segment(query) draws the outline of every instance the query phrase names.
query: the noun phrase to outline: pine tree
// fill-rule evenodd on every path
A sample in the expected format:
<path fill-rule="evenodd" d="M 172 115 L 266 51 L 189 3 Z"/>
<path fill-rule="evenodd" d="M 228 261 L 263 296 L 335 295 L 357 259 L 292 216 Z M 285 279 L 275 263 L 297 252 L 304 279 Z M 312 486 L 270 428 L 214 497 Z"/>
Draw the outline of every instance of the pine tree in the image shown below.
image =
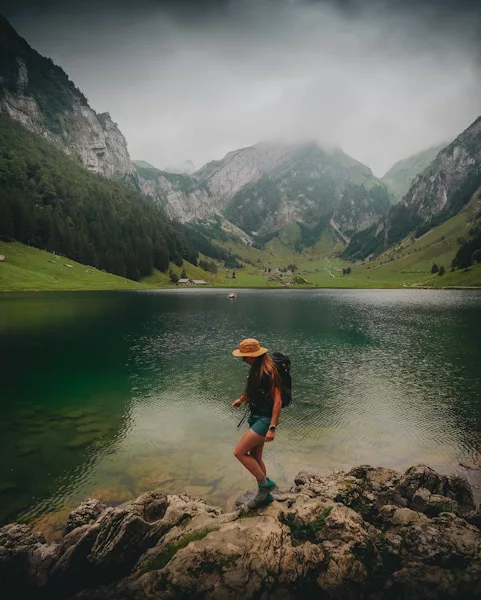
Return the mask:
<path fill-rule="evenodd" d="M 8 202 L 6 198 L 0 195 L 0 239 L 5 240 L 10 240 L 15 238 L 15 228 L 13 219 L 10 207 Z"/>

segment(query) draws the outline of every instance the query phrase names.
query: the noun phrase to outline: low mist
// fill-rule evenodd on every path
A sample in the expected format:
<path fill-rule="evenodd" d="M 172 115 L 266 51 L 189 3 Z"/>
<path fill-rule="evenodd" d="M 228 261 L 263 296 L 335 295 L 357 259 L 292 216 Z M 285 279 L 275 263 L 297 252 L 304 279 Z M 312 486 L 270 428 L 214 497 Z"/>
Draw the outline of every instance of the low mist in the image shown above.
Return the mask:
<path fill-rule="evenodd" d="M 456 3 L 430 2 L 393 3 L 377 1 L 352 3 L 259 0 L 250 2 L 196 2 L 81 3 L 68 7 L 53 3 L 50 9 L 7 10 L 6 15 L 32 46 L 64 68 L 97 112 L 109 111 L 127 138 L 131 157 L 151 162 L 160 168 L 178 167 L 190 158 L 197 168 L 233 149 L 268 140 L 298 141 L 313 140 L 327 146 L 339 146 L 347 153 L 367 165 L 380 177 L 396 161 L 442 141 L 450 141 L 481 113 L 481 79 L 479 58 L 478 23 L 469 9 L 450 10 Z"/>

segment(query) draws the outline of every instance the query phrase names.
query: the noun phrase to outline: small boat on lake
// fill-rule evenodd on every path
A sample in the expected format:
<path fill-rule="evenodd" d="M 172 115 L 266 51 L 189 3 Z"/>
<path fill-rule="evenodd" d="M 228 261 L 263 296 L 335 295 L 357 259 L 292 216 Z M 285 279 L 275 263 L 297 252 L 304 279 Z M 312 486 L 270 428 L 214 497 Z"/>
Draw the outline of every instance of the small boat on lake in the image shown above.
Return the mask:
<path fill-rule="evenodd" d="M 236 297 L 236 293 L 232 292 L 226 297 L 229 299 L 235 299 Z"/>

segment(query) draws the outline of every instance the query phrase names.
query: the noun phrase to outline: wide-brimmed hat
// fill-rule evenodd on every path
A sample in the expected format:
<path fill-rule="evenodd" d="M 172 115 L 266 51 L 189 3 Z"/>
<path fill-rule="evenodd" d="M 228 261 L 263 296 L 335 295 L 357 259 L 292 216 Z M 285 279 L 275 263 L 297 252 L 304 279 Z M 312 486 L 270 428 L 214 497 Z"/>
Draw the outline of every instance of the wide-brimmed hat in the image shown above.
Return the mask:
<path fill-rule="evenodd" d="M 268 352 L 268 349 L 260 346 L 260 344 L 257 339 L 252 338 L 248 338 L 243 340 L 239 344 L 239 348 L 234 350 L 232 353 L 234 357 L 257 357 Z"/>

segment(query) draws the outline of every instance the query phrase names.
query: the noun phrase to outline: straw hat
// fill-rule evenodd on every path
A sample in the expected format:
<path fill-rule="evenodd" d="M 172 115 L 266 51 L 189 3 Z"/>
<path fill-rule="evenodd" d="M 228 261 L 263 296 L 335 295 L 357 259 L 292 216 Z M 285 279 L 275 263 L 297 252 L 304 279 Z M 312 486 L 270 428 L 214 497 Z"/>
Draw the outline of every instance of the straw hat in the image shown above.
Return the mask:
<path fill-rule="evenodd" d="M 232 353 L 234 357 L 257 357 L 268 352 L 268 349 L 260 346 L 258 340 L 252 338 L 248 338 L 243 340 L 239 343 L 239 348 L 234 350 Z"/>

